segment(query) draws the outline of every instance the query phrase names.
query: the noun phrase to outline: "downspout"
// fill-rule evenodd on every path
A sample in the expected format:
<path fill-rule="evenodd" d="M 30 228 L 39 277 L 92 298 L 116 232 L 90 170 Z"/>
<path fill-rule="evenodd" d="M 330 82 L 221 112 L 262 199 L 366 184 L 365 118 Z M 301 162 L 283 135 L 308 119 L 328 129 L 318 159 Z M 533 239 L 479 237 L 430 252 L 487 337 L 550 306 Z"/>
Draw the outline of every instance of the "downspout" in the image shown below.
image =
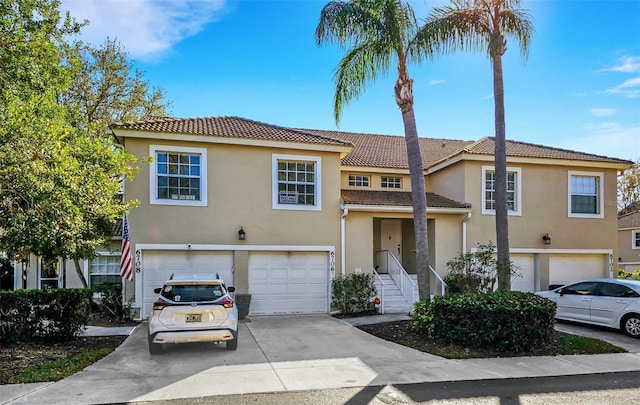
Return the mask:
<path fill-rule="evenodd" d="M 346 247 L 346 217 L 348 214 L 348 208 L 343 203 L 339 206 L 343 210 L 341 217 L 341 272 L 342 276 L 346 276 L 346 253 L 345 255 Z"/>
<path fill-rule="evenodd" d="M 468 212 L 465 218 L 463 218 L 462 223 L 462 254 L 467 253 L 467 222 L 471 219 L 472 215 L 472 212 Z"/>

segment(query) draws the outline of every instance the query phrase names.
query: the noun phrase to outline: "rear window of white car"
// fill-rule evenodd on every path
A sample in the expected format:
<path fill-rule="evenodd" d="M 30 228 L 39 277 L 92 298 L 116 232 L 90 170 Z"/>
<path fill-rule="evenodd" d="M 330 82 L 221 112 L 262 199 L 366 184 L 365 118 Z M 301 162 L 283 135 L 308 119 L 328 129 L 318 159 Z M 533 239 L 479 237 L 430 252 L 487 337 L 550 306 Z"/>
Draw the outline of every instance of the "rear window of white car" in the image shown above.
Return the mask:
<path fill-rule="evenodd" d="M 161 296 L 174 302 L 203 302 L 216 300 L 222 297 L 225 293 L 225 291 L 221 284 L 209 284 L 187 285 L 181 285 L 165 285 L 161 292 Z"/>

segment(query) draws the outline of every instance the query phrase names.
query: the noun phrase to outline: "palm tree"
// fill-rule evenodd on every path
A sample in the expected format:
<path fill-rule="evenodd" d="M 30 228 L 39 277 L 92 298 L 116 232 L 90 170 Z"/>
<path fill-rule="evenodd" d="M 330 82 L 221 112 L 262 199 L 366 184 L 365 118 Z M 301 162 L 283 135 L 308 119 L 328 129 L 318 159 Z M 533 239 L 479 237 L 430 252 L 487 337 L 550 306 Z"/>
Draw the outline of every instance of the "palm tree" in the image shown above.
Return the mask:
<path fill-rule="evenodd" d="M 511 264 L 509 253 L 506 147 L 505 134 L 506 133 L 502 57 L 507 49 L 506 35 L 515 37 L 520 47 L 521 53 L 524 58 L 528 55 L 530 39 L 533 28 L 529 15 L 525 10 L 519 9 L 520 0 L 451 0 L 452 5 L 440 8 L 435 8 L 418 34 L 419 42 L 431 45 L 436 53 L 446 53 L 460 49 L 479 52 L 486 51 L 492 63 L 495 111 L 495 203 L 496 239 L 498 266 L 498 291 L 510 291 Z"/>
<path fill-rule="evenodd" d="M 415 41 L 418 25 L 413 10 L 407 2 L 396 0 L 353 0 L 349 1 L 332 1 L 326 4 L 322 10 L 316 32 L 317 45 L 327 42 L 336 42 L 347 52 L 336 69 L 336 91 L 334 101 L 334 111 L 336 123 L 338 125 L 343 106 L 360 95 L 368 83 L 372 82 L 389 69 L 393 62 L 397 63 L 397 78 L 394 89 L 396 102 L 402 114 L 411 182 L 414 225 L 419 299 L 424 300 L 430 298 L 430 277 L 428 271 L 428 246 L 424 171 L 413 107 L 413 81 L 407 71 L 407 61 L 418 62 L 426 51 L 418 49 Z"/>

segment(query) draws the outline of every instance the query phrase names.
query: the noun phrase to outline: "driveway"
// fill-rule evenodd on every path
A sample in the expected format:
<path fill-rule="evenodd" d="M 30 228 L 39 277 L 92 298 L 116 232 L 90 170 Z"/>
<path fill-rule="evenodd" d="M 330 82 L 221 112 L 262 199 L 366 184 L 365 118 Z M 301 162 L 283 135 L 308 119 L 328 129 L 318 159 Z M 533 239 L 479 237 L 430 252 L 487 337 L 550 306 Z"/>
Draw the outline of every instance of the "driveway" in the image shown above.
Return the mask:
<path fill-rule="evenodd" d="M 205 344 L 188 344 L 171 346 L 161 355 L 150 356 L 147 349 L 146 324 L 141 324 L 127 340 L 112 354 L 82 371 L 59 382 L 0 386 L 0 404 L 89 404 L 162 400 L 204 397 L 218 395 L 392 385 L 434 381 L 473 380 L 640 370 L 640 355 L 626 354 L 591 356 L 566 356 L 535 358 L 448 360 L 376 338 L 338 319 L 325 315 L 312 316 L 275 316 L 253 317 L 251 321 L 240 324 L 238 351 L 227 351 L 223 345 Z"/>
<path fill-rule="evenodd" d="M 607 342 L 624 349 L 631 353 L 640 353 L 640 339 L 635 339 L 627 336 L 618 330 L 591 325 L 583 325 L 575 323 L 562 321 L 557 321 L 555 327 L 556 330 L 567 333 L 599 339 Z"/>

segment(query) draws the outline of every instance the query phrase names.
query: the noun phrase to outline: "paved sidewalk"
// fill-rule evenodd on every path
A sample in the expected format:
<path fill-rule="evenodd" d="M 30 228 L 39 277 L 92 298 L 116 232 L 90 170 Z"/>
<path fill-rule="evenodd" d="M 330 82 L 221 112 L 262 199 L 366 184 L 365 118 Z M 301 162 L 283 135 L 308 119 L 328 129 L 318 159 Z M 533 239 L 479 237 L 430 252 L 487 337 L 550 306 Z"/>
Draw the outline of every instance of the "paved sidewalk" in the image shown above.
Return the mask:
<path fill-rule="evenodd" d="M 70 377 L 58 382 L 0 386 L 0 404 L 87 404 L 153 402 L 200 398 L 223 395 L 380 386 L 430 382 L 498 379 L 640 371 L 640 354 L 632 353 L 585 356 L 554 356 L 461 360 L 448 360 L 376 338 L 354 327 L 350 323 L 324 315 L 311 316 L 273 316 L 255 317 L 239 326 L 239 346 L 237 351 L 226 351 L 223 345 L 197 344 L 174 345 L 158 356 L 150 356 L 147 349 L 146 324 L 139 325 L 118 349 L 105 358 Z"/>
<path fill-rule="evenodd" d="M 111 327 L 85 326 L 84 336 L 128 336 L 132 334 L 134 330 L 137 326 Z"/>

